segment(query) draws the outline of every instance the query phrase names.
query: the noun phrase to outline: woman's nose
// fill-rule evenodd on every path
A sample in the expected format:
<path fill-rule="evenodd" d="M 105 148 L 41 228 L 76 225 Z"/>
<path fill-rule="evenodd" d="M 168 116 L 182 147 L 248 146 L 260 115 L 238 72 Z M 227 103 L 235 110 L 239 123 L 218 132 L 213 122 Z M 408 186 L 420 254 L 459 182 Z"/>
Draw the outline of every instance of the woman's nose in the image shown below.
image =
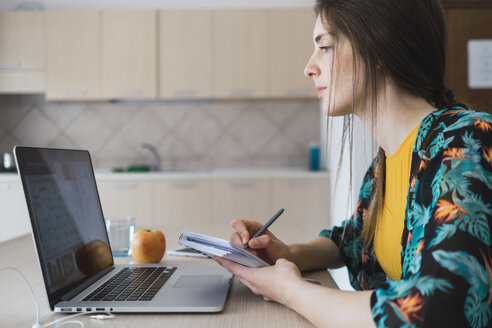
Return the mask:
<path fill-rule="evenodd" d="M 313 59 L 312 57 L 311 57 L 306 65 L 304 70 L 304 74 L 307 78 L 311 78 L 316 77 L 320 75 L 320 71 L 318 66 L 314 64 Z"/>

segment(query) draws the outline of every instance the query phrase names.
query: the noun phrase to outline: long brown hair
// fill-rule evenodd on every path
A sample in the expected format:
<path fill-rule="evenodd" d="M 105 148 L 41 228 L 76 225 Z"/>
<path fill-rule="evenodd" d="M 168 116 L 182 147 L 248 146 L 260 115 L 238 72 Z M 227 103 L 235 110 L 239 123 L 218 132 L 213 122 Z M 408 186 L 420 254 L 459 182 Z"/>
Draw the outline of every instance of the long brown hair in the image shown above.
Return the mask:
<path fill-rule="evenodd" d="M 335 36 L 335 42 L 343 35 L 351 43 L 354 59 L 354 101 L 357 87 L 362 91 L 364 110 L 370 110 L 374 123 L 377 115 L 377 104 L 376 95 L 378 89 L 384 87 L 384 83 L 379 86 L 377 77 L 382 75 L 383 80 L 389 79 L 400 89 L 410 94 L 424 99 L 435 108 L 443 108 L 455 103 L 454 94 L 444 85 L 446 40 L 447 35 L 443 8 L 438 0 L 316 0 L 315 13 L 320 16 L 324 25 Z M 372 200 L 364 219 L 362 238 L 365 247 L 369 247 L 374 237 L 384 198 L 385 152 L 379 148 L 378 155 L 378 162 L 373 189 Z M 352 103 L 352 116 L 355 111 L 355 101 Z M 350 142 L 350 159 L 352 159 L 352 142 Z M 343 139 L 348 134 L 344 128 Z M 329 106 L 333 106 L 333 101 L 329 100 Z M 330 95 L 333 99 L 333 88 Z M 335 45 L 335 61 L 337 59 Z M 356 84 L 361 80 L 361 86 Z"/>

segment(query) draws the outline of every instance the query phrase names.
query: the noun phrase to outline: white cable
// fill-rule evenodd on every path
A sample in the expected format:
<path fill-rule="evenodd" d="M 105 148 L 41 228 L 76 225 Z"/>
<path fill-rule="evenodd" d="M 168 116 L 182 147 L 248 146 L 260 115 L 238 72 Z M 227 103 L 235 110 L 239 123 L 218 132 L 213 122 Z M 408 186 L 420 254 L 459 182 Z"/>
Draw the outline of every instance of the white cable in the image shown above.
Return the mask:
<path fill-rule="evenodd" d="M 81 328 L 84 328 L 85 327 L 83 323 L 81 321 L 75 320 L 70 321 L 64 322 L 54 327 L 57 328 L 64 326 L 64 325 L 72 323 L 79 324 Z"/>
<path fill-rule="evenodd" d="M 18 269 L 14 267 L 4 267 L 0 268 L 0 272 L 6 270 L 12 270 L 18 273 L 25 281 L 29 288 L 36 305 L 36 323 L 31 328 L 41 328 L 48 327 L 52 325 L 78 316 L 90 314 L 102 313 L 107 315 L 94 315 L 90 318 L 99 319 L 110 319 L 114 317 L 112 313 L 104 311 L 87 312 L 79 313 L 75 314 L 52 321 L 46 324 L 39 324 L 39 305 L 32 288 L 29 282 L 23 273 Z M 80 321 L 76 320 L 70 320 L 72 321 L 67 321 L 55 326 L 54 328 L 58 328 L 70 323 L 79 324 L 83 328 L 84 328 L 84 324 Z"/>
<path fill-rule="evenodd" d="M 115 316 L 109 312 L 102 311 L 98 312 L 96 311 L 94 312 L 86 312 L 74 314 L 69 316 L 58 319 L 42 325 L 43 328 L 48 327 L 59 322 L 66 320 L 71 319 L 75 317 L 89 314 L 93 314 L 100 313 L 107 314 L 107 316 L 91 316 L 91 318 L 98 319 L 107 319 L 112 318 Z M 82 324 L 82 328 L 84 326 L 80 321 L 76 321 L 78 323 Z M 57 328 L 62 326 L 58 325 L 54 327 Z M 66 324 L 67 323 L 63 323 L 62 325 Z M 74 322 L 75 321 L 70 321 L 70 322 Z"/>
<path fill-rule="evenodd" d="M 21 275 L 21 276 L 25 281 L 29 288 L 36 305 L 36 327 L 39 327 L 39 305 L 37 300 L 35 296 L 32 288 L 29 282 L 22 272 L 18 269 L 14 267 L 2 267 L 4 268 L 0 268 L 0 272 L 5 270 L 9 270 L 9 269 L 14 271 Z"/>

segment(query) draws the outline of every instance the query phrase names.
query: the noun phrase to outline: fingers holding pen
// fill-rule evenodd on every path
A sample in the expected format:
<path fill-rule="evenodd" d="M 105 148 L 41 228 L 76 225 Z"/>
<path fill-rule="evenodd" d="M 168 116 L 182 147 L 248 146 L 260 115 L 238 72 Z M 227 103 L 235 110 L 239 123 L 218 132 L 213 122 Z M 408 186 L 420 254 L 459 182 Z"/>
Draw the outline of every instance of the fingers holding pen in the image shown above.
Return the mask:
<path fill-rule="evenodd" d="M 271 241 L 271 237 L 268 235 L 262 235 L 260 236 L 250 240 L 248 244 L 250 248 L 255 249 L 262 249 L 267 248 L 267 247 Z"/>
<path fill-rule="evenodd" d="M 241 241 L 242 245 L 246 245 L 253 234 L 257 232 L 262 226 L 262 224 L 256 221 L 244 220 L 238 219 L 234 219 L 231 223 L 232 228 L 235 230 L 239 238 L 239 241 Z"/>
<path fill-rule="evenodd" d="M 236 232 L 231 238 L 231 241 L 233 237 L 234 238 L 233 242 L 239 242 L 238 245 L 242 246 L 246 244 L 249 241 L 250 235 L 248 228 L 243 220 L 238 219 L 234 219 L 231 223 L 232 227 Z M 235 234 L 236 236 L 235 238 L 234 236 Z"/>

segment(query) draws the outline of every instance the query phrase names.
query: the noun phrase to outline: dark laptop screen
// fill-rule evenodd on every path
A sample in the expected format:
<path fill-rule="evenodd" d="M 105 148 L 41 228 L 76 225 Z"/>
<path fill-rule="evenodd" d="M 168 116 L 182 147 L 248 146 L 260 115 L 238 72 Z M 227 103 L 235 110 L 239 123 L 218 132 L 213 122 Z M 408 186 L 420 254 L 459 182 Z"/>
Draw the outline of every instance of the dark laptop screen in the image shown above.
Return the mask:
<path fill-rule="evenodd" d="M 112 255 L 110 249 L 89 153 L 81 150 L 68 150 L 22 147 L 16 147 L 15 152 L 27 202 L 39 259 L 51 304 L 52 296 L 84 280 L 113 264 Z"/>

